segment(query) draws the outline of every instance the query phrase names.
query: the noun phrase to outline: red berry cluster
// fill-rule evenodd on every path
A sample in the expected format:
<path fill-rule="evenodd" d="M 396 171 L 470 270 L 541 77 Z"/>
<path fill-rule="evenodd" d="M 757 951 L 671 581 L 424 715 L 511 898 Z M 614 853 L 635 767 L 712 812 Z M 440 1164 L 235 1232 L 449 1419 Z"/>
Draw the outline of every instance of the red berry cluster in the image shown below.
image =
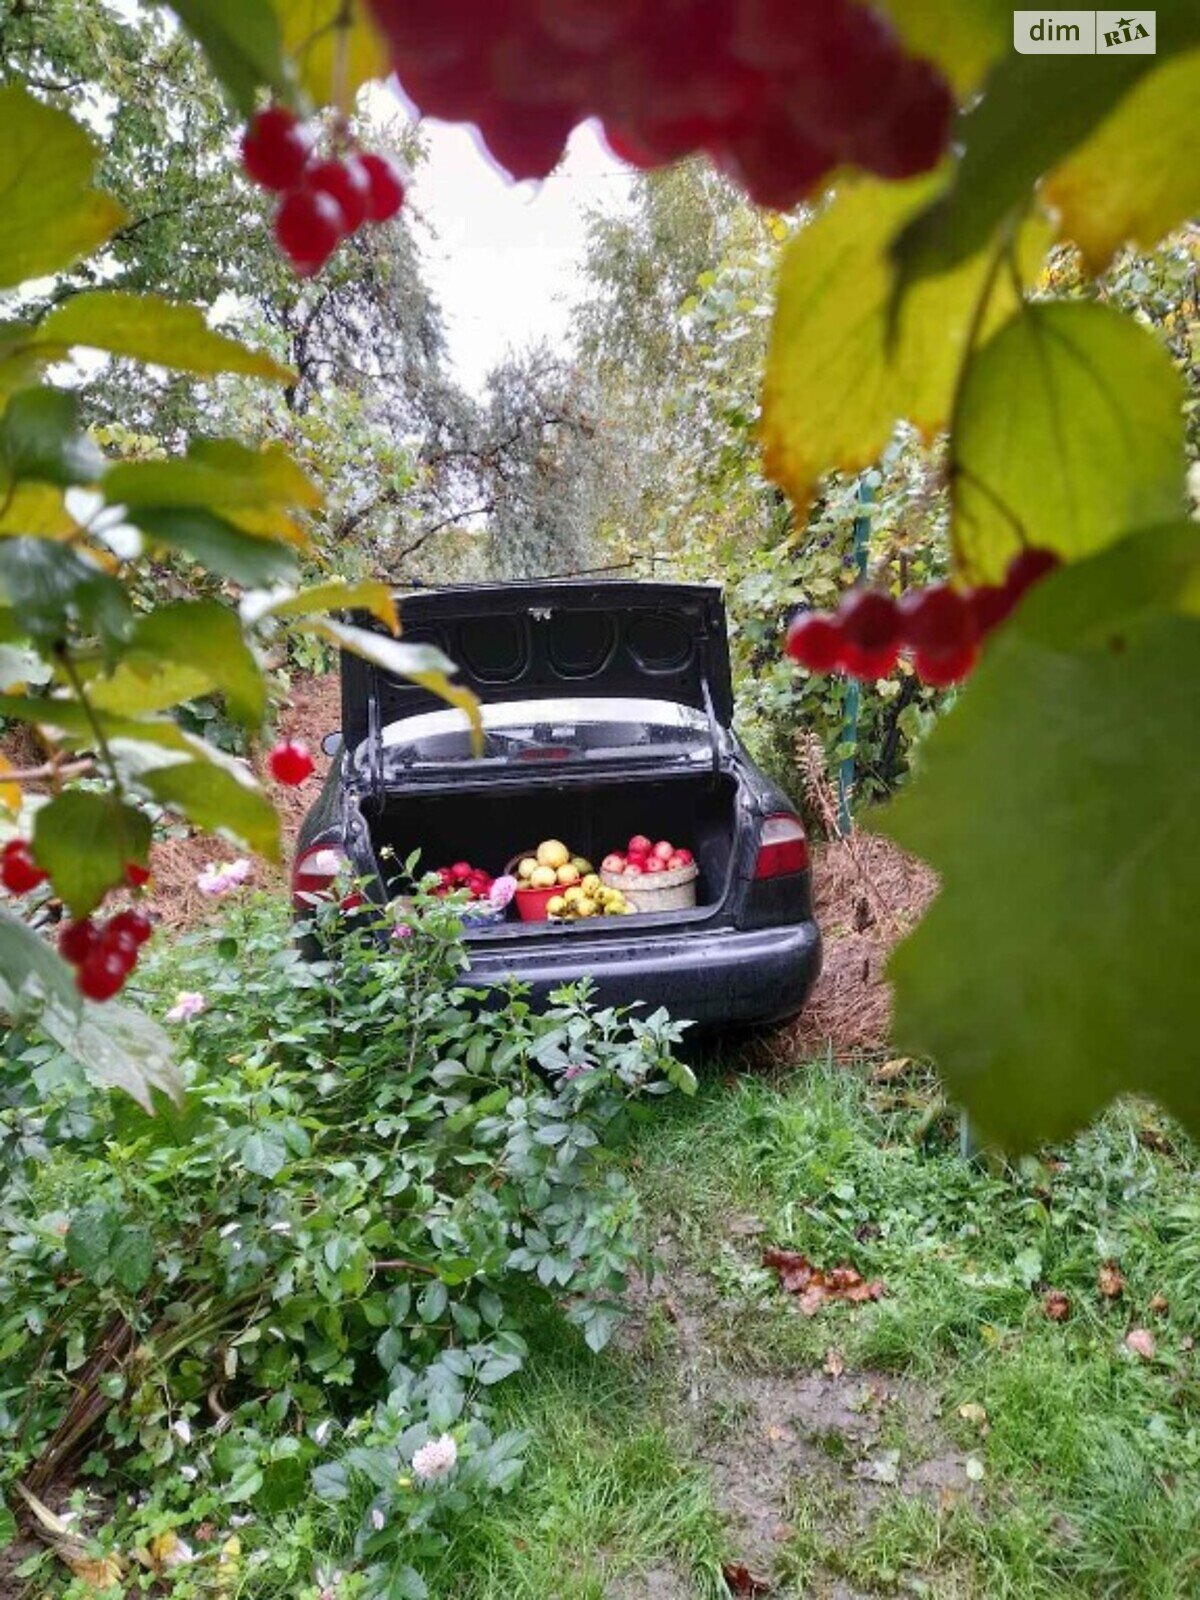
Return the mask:
<path fill-rule="evenodd" d="M 894 179 L 932 168 L 945 148 L 954 106 L 950 90 L 931 64 L 908 57 L 887 22 L 867 6 L 848 0 L 444 0 L 433 6 L 408 0 L 370 0 L 376 17 L 389 40 L 396 72 L 408 96 L 424 115 L 475 124 L 494 159 L 516 179 L 545 177 L 557 164 L 574 125 L 599 116 L 614 153 L 638 167 L 653 168 L 702 151 L 761 205 L 785 211 L 799 202 L 835 167 L 849 162 Z"/>
<path fill-rule="evenodd" d="M 28 894 L 47 880 L 49 874 L 36 863 L 27 840 L 15 838 L 8 841 L 0 854 L 0 882 L 7 891 L 16 895 Z"/>
<path fill-rule="evenodd" d="M 282 194 L 274 225 L 277 242 L 297 273 L 305 277 L 320 271 L 341 241 L 356 232 L 366 221 L 381 223 L 395 216 L 405 201 L 405 186 L 400 167 L 392 158 L 376 153 L 356 153 L 344 159 L 315 159 L 312 133 L 284 106 L 272 106 L 257 114 L 242 138 L 242 162 L 245 173 L 262 187 Z"/>
<path fill-rule="evenodd" d="M 288 786 L 297 786 L 309 778 L 315 770 L 315 764 L 308 748 L 302 741 L 291 740 L 278 743 L 268 754 L 267 763 L 271 775 L 279 782 Z"/>
<path fill-rule="evenodd" d="M 906 593 L 899 601 L 876 589 L 859 589 L 849 594 L 836 614 L 806 612 L 790 625 L 785 646 L 788 656 L 810 671 L 824 673 L 840 670 L 859 679 L 874 680 L 892 672 L 904 647 L 912 650 L 914 670 L 927 685 L 943 688 L 964 680 L 976 663 L 983 638 L 1009 616 L 1029 589 L 1059 564 L 1059 558 L 1049 550 L 1028 548 L 1013 560 L 1003 584 L 960 590 L 941 583 Z"/>
<path fill-rule="evenodd" d="M 88 999 L 103 1002 L 117 994 L 137 963 L 142 945 L 148 940 L 153 930 L 150 920 L 137 910 L 124 910 L 100 924 L 88 917 L 66 924 L 59 934 L 58 947 L 64 959 L 76 969 L 76 986 Z"/>

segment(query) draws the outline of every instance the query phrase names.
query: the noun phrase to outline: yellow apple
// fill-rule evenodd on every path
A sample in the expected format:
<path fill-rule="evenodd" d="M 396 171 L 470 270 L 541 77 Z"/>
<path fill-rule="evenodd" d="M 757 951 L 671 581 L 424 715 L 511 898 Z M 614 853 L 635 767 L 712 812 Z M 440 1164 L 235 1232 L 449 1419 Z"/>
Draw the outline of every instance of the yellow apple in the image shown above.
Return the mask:
<path fill-rule="evenodd" d="M 556 870 L 566 864 L 570 859 L 570 853 L 566 846 L 560 841 L 552 839 L 543 842 L 538 846 L 536 854 L 538 863 L 543 866 L 552 868 Z"/>

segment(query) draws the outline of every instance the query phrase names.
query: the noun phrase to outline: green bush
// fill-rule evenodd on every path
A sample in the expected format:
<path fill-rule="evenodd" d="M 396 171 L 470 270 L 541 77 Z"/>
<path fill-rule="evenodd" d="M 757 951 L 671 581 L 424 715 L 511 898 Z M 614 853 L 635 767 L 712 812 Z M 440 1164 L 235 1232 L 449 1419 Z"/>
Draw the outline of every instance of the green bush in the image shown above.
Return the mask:
<path fill-rule="evenodd" d="M 616 1326 L 628 1273 L 640 1260 L 638 1203 L 612 1152 L 649 1097 L 693 1082 L 671 1054 L 683 1031 L 660 1011 L 645 1019 L 590 1007 L 584 991 L 562 990 L 542 1015 L 516 990 L 495 1010 L 463 985 L 464 956 L 453 906 L 419 896 L 408 937 L 373 928 L 337 941 L 335 962 L 305 963 L 280 906 L 253 900 L 147 963 L 144 1000 L 162 1009 L 182 990 L 204 998 L 186 1029 L 186 1099 L 149 1117 L 130 1100 L 91 1088 L 71 1060 L 37 1036 L 9 1035 L 2 1058 L 0 1204 L 7 1263 L 0 1281 L 1 1436 L 8 1470 L 36 1492 L 79 1471 L 116 1498 L 103 1540 L 127 1553 L 175 1529 L 193 1558 L 172 1569 L 177 1593 L 203 1592 L 203 1572 L 216 1573 L 234 1512 L 251 1518 L 239 1535 L 254 1594 L 277 1585 L 294 1595 L 322 1548 L 356 1571 L 356 1594 L 422 1595 L 421 1569 L 471 1502 L 511 1485 L 521 1468 L 522 1435 L 490 1428 L 488 1391 L 524 1363 L 523 1327 L 556 1306 L 597 1350 Z M 197 1546 L 193 1530 L 207 1521 L 221 1535 Z"/>

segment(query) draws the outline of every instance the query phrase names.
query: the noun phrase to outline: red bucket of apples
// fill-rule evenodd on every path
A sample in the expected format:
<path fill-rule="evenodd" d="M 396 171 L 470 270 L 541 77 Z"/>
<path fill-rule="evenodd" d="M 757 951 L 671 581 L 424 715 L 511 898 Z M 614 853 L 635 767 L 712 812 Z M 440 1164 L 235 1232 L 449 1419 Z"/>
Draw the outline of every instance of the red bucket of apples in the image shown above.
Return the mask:
<path fill-rule="evenodd" d="M 517 878 L 518 887 L 514 896 L 519 918 L 524 921 L 537 922 L 549 920 L 548 904 L 567 889 L 581 883 L 593 870 L 589 861 L 578 855 L 573 856 L 567 846 L 559 840 L 544 840 L 533 850 L 514 858 L 505 870 Z"/>
<path fill-rule="evenodd" d="M 698 871 L 692 852 L 667 840 L 651 841 L 646 835 L 635 835 L 629 841 L 624 851 L 615 851 L 605 857 L 601 866 L 601 882 L 621 891 L 639 912 L 660 912 L 692 908 L 696 905 Z"/>

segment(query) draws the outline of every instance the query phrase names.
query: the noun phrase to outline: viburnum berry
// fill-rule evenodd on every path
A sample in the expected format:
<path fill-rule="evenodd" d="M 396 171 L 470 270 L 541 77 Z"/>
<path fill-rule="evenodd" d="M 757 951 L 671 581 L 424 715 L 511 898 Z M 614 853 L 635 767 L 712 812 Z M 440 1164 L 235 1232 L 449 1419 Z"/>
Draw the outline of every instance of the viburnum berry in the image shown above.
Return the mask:
<path fill-rule="evenodd" d="M 885 676 L 893 670 L 898 659 L 901 641 L 901 618 L 896 602 L 882 591 L 863 588 L 854 591 L 844 600 L 837 619 L 842 639 L 841 665 L 853 676 L 865 680 L 872 680 Z"/>
<path fill-rule="evenodd" d="M 279 782 L 289 786 L 295 786 L 304 782 L 316 768 L 308 748 L 303 742 L 291 740 L 278 743 L 268 755 L 268 767 L 273 777 Z"/>
<path fill-rule="evenodd" d="M 65 924 L 60 930 L 58 940 L 58 949 L 63 958 L 72 965 L 79 966 L 89 956 L 99 943 L 99 931 L 90 916 Z"/>
<path fill-rule="evenodd" d="M 11 894 L 22 895 L 28 893 L 46 881 L 49 875 L 37 865 L 28 842 L 20 838 L 9 840 L 0 854 L 0 882 Z"/>
<path fill-rule="evenodd" d="M 786 654 L 809 671 L 820 673 L 832 672 L 840 665 L 842 649 L 842 636 L 836 622 L 828 616 L 820 613 L 807 612 L 796 618 L 789 627 L 785 644 Z"/>
<path fill-rule="evenodd" d="M 979 646 L 975 640 L 953 649 L 930 655 L 918 650 L 914 655 L 914 669 L 918 677 L 929 687 L 948 687 L 965 679 L 973 669 L 979 657 Z"/>
<path fill-rule="evenodd" d="M 838 619 L 844 638 L 852 644 L 867 650 L 881 649 L 899 641 L 901 637 L 901 620 L 896 601 L 882 591 L 864 588 L 851 592 L 843 602 Z"/>
<path fill-rule="evenodd" d="M 406 192 L 403 171 L 399 163 L 388 156 L 369 151 L 356 157 L 359 166 L 366 175 L 368 186 L 366 216 L 373 222 L 384 222 L 395 216 L 403 206 Z"/>
<path fill-rule="evenodd" d="M 344 161 L 332 159 L 316 162 L 307 169 L 304 181 L 309 189 L 328 194 L 342 211 L 345 235 L 355 232 L 367 219 L 371 185 L 367 170 L 359 159 L 353 156 Z"/>
<path fill-rule="evenodd" d="M 105 936 L 109 938 L 128 934 L 139 947 L 151 937 L 153 930 L 153 925 L 148 917 L 140 912 L 130 909 L 118 913 L 112 917 L 106 925 Z"/>
<path fill-rule="evenodd" d="M 125 864 L 123 875 L 127 884 L 134 889 L 141 889 L 150 881 L 152 874 L 150 867 L 132 861 Z"/>
<path fill-rule="evenodd" d="M 294 113 L 282 106 L 273 106 L 257 113 L 242 138 L 242 164 L 247 175 L 262 187 L 276 191 L 284 191 L 295 187 L 301 180 L 311 153 L 311 137 Z"/>
<path fill-rule="evenodd" d="M 978 632 L 981 637 L 991 632 L 1007 618 L 1013 607 L 1015 600 L 1005 585 L 982 585 L 969 592 L 968 601 L 974 615 Z"/>
<path fill-rule="evenodd" d="M 337 201 L 329 193 L 301 188 L 286 193 L 276 215 L 274 226 L 276 240 L 298 274 L 308 277 L 321 269 L 347 232 L 345 217 Z"/>
<path fill-rule="evenodd" d="M 1055 552 L 1043 548 L 1029 547 L 1022 551 L 1009 566 L 1004 585 L 1015 601 L 1023 597 L 1029 589 L 1060 566 L 1062 560 Z"/>
<path fill-rule="evenodd" d="M 121 953 L 102 943 L 86 957 L 76 972 L 76 985 L 86 998 L 101 1002 L 111 999 L 122 987 L 131 968 Z"/>
<path fill-rule="evenodd" d="M 899 604 L 903 639 L 920 657 L 956 656 L 976 642 L 980 631 L 970 601 L 963 593 L 947 584 L 937 584 L 907 593 Z"/>

